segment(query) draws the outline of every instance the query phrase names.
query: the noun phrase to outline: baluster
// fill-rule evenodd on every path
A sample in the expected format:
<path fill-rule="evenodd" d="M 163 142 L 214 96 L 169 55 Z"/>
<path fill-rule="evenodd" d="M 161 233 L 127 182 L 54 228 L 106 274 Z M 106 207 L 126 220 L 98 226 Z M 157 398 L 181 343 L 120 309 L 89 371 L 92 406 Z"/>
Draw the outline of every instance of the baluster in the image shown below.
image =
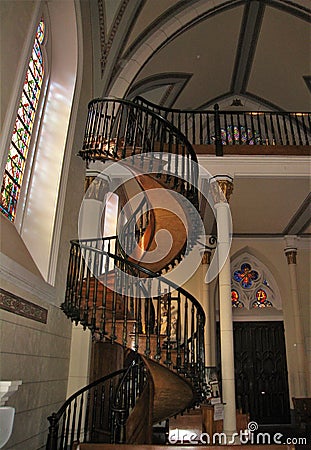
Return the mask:
<path fill-rule="evenodd" d="M 203 113 L 200 112 L 199 115 L 199 143 L 201 146 L 204 142 L 203 137 L 203 117 L 202 119 Z"/>
<path fill-rule="evenodd" d="M 71 435 L 70 444 L 70 448 L 72 448 L 74 440 L 75 434 L 76 418 L 77 402 L 77 398 L 75 398 L 73 408 L 73 416 L 71 424 Z"/>
<path fill-rule="evenodd" d="M 114 402 L 114 389 L 113 385 L 112 380 L 110 380 L 109 387 L 109 394 L 108 399 L 109 397 L 108 404 L 108 428 L 110 432 L 111 439 L 111 443 L 114 443 L 115 430 L 114 429 L 114 414 L 112 406 L 113 406 Z"/>
<path fill-rule="evenodd" d="M 259 135 L 259 139 L 260 145 L 264 145 L 265 144 L 262 134 L 261 129 L 260 118 L 261 116 L 258 112 L 257 117 L 257 124 Z"/>
<path fill-rule="evenodd" d="M 156 337 L 157 341 L 156 346 L 156 354 L 154 358 L 155 360 L 159 361 L 161 358 L 161 295 L 160 282 L 159 280 L 158 293 L 157 302 L 156 327 Z"/>
<path fill-rule="evenodd" d="M 75 248 L 73 243 L 71 243 L 71 245 L 69 261 L 67 273 L 66 290 L 65 301 L 66 311 L 69 310 L 70 300 L 70 299 L 72 295 L 72 278 L 73 274 L 74 254 L 74 248 Z"/>
<path fill-rule="evenodd" d="M 267 113 L 264 113 L 263 118 L 264 116 L 264 125 L 266 137 L 266 145 L 270 145 L 269 132 L 267 124 Z"/>
<path fill-rule="evenodd" d="M 249 139 L 248 129 L 247 118 L 245 112 L 243 113 L 244 123 L 245 131 L 246 139 L 246 143 L 248 146 L 250 142 Z"/>
<path fill-rule="evenodd" d="M 75 255 L 73 268 L 74 268 L 73 272 L 72 289 L 72 294 L 70 308 L 71 312 L 75 312 L 77 300 L 76 301 L 77 293 L 77 289 L 78 279 L 79 269 L 80 255 L 81 251 L 80 246 L 76 246 L 75 249 Z"/>
<path fill-rule="evenodd" d="M 301 129 L 300 124 L 297 113 L 294 114 L 294 115 L 297 129 L 299 141 L 299 145 L 303 145 L 303 143 L 301 133 Z"/>
<path fill-rule="evenodd" d="M 103 382 L 100 389 L 100 399 L 99 418 L 99 425 L 102 430 L 104 428 L 105 408 L 105 397 L 106 399 L 105 392 L 105 385 Z"/>
<path fill-rule="evenodd" d="M 308 128 L 310 134 L 311 126 L 311 114 L 309 113 L 306 114 L 306 115 L 308 119 Z M 309 144 L 309 140 L 307 143 Z"/>
<path fill-rule="evenodd" d="M 125 279 L 124 267 L 123 266 L 121 274 L 123 291 L 122 300 L 124 304 L 124 312 L 123 317 L 124 315 L 123 326 L 123 331 L 122 342 L 124 347 L 128 346 L 127 345 L 127 340 L 128 320 L 128 298 L 125 284 Z"/>
<path fill-rule="evenodd" d="M 188 353 L 188 300 L 186 296 L 185 300 L 184 311 L 184 367 L 186 372 L 188 369 L 188 360 L 189 362 Z"/>
<path fill-rule="evenodd" d="M 224 114 L 224 123 L 225 135 L 226 145 L 229 145 L 228 133 L 228 129 L 227 114 Z"/>
<path fill-rule="evenodd" d="M 210 117 L 210 113 L 208 111 L 206 114 L 206 119 L 207 135 L 207 140 L 206 144 L 212 144 L 211 137 L 210 120 L 209 115 Z M 214 127 L 216 127 L 216 124 L 214 124 Z M 216 133 L 215 135 L 215 140 L 216 138 Z M 216 128 L 215 129 L 216 131 Z"/>
<path fill-rule="evenodd" d="M 289 140 L 287 126 L 287 122 L 285 116 L 285 114 L 282 114 L 283 121 L 283 125 L 285 134 L 286 141 L 286 145 L 289 145 Z"/>
<path fill-rule="evenodd" d="M 195 115 L 193 112 L 191 116 L 192 118 L 192 145 L 195 145 L 196 143 L 196 128 L 195 119 Z"/>
<path fill-rule="evenodd" d="M 291 113 L 288 114 L 290 126 L 292 138 L 292 142 L 291 145 L 296 145 L 296 141 L 295 134 L 292 121 L 292 117 Z"/>
<path fill-rule="evenodd" d="M 142 132 L 142 142 L 141 144 L 142 148 L 142 152 L 146 152 L 146 143 L 148 132 L 147 134 L 148 128 L 148 113 L 144 113 L 143 127 Z"/>
<path fill-rule="evenodd" d="M 194 346 L 195 345 L 194 340 L 194 305 L 192 302 L 191 311 L 191 345 L 190 349 L 191 349 L 190 355 L 190 359 L 191 367 L 193 367 L 195 361 L 195 357 Z"/>
<path fill-rule="evenodd" d="M 150 333 L 151 307 L 151 303 L 150 305 L 151 300 L 152 299 L 149 298 L 145 299 L 145 326 L 146 344 L 145 351 L 144 353 L 147 358 L 149 358 L 151 352 L 150 349 Z"/>
<path fill-rule="evenodd" d="M 64 449 L 68 449 L 67 448 L 69 440 L 69 431 L 70 427 L 71 409 L 71 404 L 69 404 L 68 409 L 66 425 L 66 428 L 64 440 Z"/>
<path fill-rule="evenodd" d="M 176 361 L 176 367 L 178 371 L 181 369 L 181 362 L 182 364 L 181 357 L 181 299 L 181 295 L 179 291 L 178 290 L 177 305 L 177 313 L 176 332 L 177 354 Z"/>
<path fill-rule="evenodd" d="M 237 124 L 238 130 L 238 135 L 239 145 L 242 145 L 243 141 L 242 140 L 242 128 L 240 120 L 240 113 L 235 114 L 237 115 L 237 119 L 238 125 Z M 234 134 L 234 130 L 233 128 L 233 132 Z"/>
<path fill-rule="evenodd" d="M 84 398 L 84 393 L 82 393 L 81 396 L 79 411 L 78 421 L 77 430 L 77 441 L 80 442 L 81 427 L 82 423 L 83 408 Z"/>
<path fill-rule="evenodd" d="M 116 332 L 116 315 L 117 299 L 118 285 L 119 277 L 120 276 L 115 273 L 114 280 L 114 286 L 112 294 L 112 320 L 111 335 L 110 335 L 112 343 L 117 339 Z M 110 256 L 107 256 L 109 259 L 110 260 Z"/>
<path fill-rule="evenodd" d="M 95 435 L 95 431 L 97 426 L 96 420 L 97 422 L 97 409 L 98 397 L 98 393 L 97 386 L 95 386 L 93 392 L 93 396 L 92 413 L 91 426 L 91 430 L 90 435 L 91 433 L 90 441 L 94 440 Z"/>
<path fill-rule="evenodd" d="M 90 128 L 89 143 L 88 141 L 89 146 L 88 149 L 93 151 L 94 153 L 95 148 L 96 138 L 95 133 L 96 135 L 97 124 L 97 120 L 100 120 L 99 113 L 97 110 L 98 106 L 98 104 L 97 103 L 92 105 L 93 110 L 92 117 L 92 123 Z"/>
<path fill-rule="evenodd" d="M 90 406 L 91 394 L 90 389 L 87 394 L 86 410 L 85 414 L 84 425 L 84 442 L 87 442 L 89 426 L 89 422 Z"/>
<path fill-rule="evenodd" d="M 303 113 L 302 115 L 302 119 L 301 119 L 302 121 L 304 133 L 305 143 L 305 145 L 309 145 L 308 134 L 306 125 L 305 120 L 306 114 Z"/>
<path fill-rule="evenodd" d="M 215 136 L 215 140 L 216 152 L 216 156 L 223 156 L 223 149 L 221 135 L 220 115 L 219 114 L 219 106 L 220 105 L 216 104 L 214 106 L 214 116 Z"/>
<path fill-rule="evenodd" d="M 276 141 L 277 144 L 279 144 L 283 145 L 283 139 L 281 129 L 279 115 L 278 113 L 276 114 L 277 128 L 279 136 L 279 140 Z"/>
<path fill-rule="evenodd" d="M 98 256 L 97 252 L 94 252 L 93 263 L 93 276 L 94 284 L 93 297 L 91 326 L 91 330 L 92 334 L 94 333 L 97 327 L 96 320 L 97 301 L 98 285 L 98 280 L 97 276 L 98 270 Z"/>
<path fill-rule="evenodd" d="M 253 142 L 254 145 L 257 144 L 256 138 L 256 134 L 254 124 L 254 118 L 252 113 L 250 113 L 251 125 L 251 130 Z"/>
<path fill-rule="evenodd" d="M 64 445 L 66 430 L 65 432 L 66 428 L 67 418 L 67 414 L 66 409 L 63 415 L 62 432 L 61 430 L 60 442 L 59 449 L 62 450 L 65 448 Z M 54 450 L 54 449 L 55 448 L 51 449 Z"/>
<path fill-rule="evenodd" d="M 92 115 L 93 115 L 92 111 L 91 106 L 89 106 L 88 111 L 86 124 L 84 137 L 83 146 L 83 150 L 89 149 L 90 141 L 90 137 L 92 121 Z"/>
<path fill-rule="evenodd" d="M 85 304 L 83 318 L 83 324 L 84 330 L 89 323 L 88 317 L 89 313 L 89 305 L 90 285 L 90 270 L 89 268 L 90 260 L 87 267 L 86 275 L 85 294 Z"/>
<path fill-rule="evenodd" d="M 274 125 L 273 120 L 273 114 L 271 113 L 269 113 L 270 121 L 271 128 L 273 140 L 272 143 L 274 146 L 276 143 L 276 138 Z"/>

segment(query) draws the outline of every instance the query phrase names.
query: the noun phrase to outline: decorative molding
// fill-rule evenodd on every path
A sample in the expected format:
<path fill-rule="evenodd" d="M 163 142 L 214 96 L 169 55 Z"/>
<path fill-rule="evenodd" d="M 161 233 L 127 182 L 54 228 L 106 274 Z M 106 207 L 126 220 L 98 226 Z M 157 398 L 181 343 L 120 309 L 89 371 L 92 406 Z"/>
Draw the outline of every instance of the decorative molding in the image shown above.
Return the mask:
<path fill-rule="evenodd" d="M 128 4 L 130 0 L 123 0 L 119 8 L 118 12 L 114 21 L 110 32 L 107 41 L 105 37 L 106 33 L 105 32 L 105 9 L 103 4 L 103 0 L 98 0 L 99 23 L 100 33 L 101 55 L 101 70 L 103 75 L 108 56 L 112 46 L 113 41 L 115 37 L 123 15 Z"/>
<path fill-rule="evenodd" d="M 0 288 L 0 309 L 2 309 L 27 318 L 39 322 L 46 324 L 47 322 L 47 318 L 48 310 L 24 299 Z"/>
<path fill-rule="evenodd" d="M 47 283 L 42 279 L 30 272 L 19 264 L 14 261 L 6 255 L 0 252 L 0 274 L 1 278 L 8 282 L 13 286 L 17 287 L 51 304 L 56 305 L 56 301 L 55 288 L 51 285 Z"/>
<path fill-rule="evenodd" d="M 189 73 L 173 72 L 169 72 L 163 73 L 156 74 L 152 76 L 144 78 L 140 80 L 131 87 L 126 97 L 133 100 L 136 96 L 143 95 L 151 91 L 160 87 L 165 87 L 166 89 L 160 101 L 158 102 L 159 106 L 162 106 L 170 108 L 172 107 L 183 90 L 191 78 L 193 74 Z"/>

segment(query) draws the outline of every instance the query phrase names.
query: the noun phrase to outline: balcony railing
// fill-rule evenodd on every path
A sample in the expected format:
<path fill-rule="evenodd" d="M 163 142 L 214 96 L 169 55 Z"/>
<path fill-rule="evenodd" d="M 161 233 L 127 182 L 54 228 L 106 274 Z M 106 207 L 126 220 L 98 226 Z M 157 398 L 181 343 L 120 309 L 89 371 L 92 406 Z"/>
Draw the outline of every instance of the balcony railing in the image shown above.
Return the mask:
<path fill-rule="evenodd" d="M 222 147 L 233 145 L 288 146 L 309 146 L 311 142 L 311 112 L 272 112 L 220 111 L 218 105 L 215 105 L 214 110 L 190 110 L 168 109 L 151 103 L 140 97 L 136 97 L 135 102 L 150 109 L 170 122 L 182 133 L 193 146 L 206 145 L 216 145 L 216 154 L 220 156 L 227 151 Z"/>

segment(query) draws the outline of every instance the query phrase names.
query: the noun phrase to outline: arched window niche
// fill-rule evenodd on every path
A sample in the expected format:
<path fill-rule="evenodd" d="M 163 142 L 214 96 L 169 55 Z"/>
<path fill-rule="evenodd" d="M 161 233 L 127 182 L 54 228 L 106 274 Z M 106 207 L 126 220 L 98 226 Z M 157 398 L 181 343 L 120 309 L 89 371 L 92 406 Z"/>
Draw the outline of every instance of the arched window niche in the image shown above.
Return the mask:
<path fill-rule="evenodd" d="M 271 271 L 259 258 L 248 252 L 244 251 L 232 259 L 231 264 L 231 288 L 233 315 L 234 320 L 283 320 L 282 303 L 279 288 Z"/>
<path fill-rule="evenodd" d="M 80 55 L 78 45 L 78 27 L 80 12 L 75 0 L 68 0 L 64 2 L 38 2 L 27 5 L 27 17 L 28 23 L 23 29 L 24 44 L 20 53 L 15 55 L 18 59 L 16 75 L 11 88 L 12 95 L 6 105 L 4 121 L 0 139 L 3 150 L 9 148 L 14 123 L 21 90 L 25 79 L 25 68 L 28 63 L 38 23 L 42 17 L 46 27 L 46 36 L 45 59 L 48 78 L 44 88 L 44 102 L 40 105 L 39 120 L 35 127 L 35 138 L 31 144 L 21 192 L 16 211 L 14 225 L 11 220 L 10 241 L 21 239 L 24 246 L 24 260 L 27 260 L 29 252 L 44 281 L 54 286 L 66 188 L 73 141 L 72 125 L 78 106 L 74 99 L 75 89 L 78 99 L 81 85 L 78 69 L 78 59 Z M 1 173 L 3 173 L 7 158 L 7 152 L 4 153 L 1 163 Z M 13 249 L 5 254 L 15 262 L 16 256 Z M 10 7 L 8 21 L 13 21 L 14 10 Z M 13 272 L 18 277 L 17 266 Z M 31 265 L 26 263 L 25 268 Z"/>

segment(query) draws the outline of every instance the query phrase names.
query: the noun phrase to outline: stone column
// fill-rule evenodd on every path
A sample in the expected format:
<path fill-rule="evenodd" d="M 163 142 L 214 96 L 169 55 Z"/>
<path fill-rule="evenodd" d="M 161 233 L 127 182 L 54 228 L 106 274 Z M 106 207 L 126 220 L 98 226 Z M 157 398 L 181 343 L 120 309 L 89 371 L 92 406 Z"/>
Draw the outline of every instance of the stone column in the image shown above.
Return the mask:
<path fill-rule="evenodd" d="M 223 432 L 230 438 L 236 431 L 236 412 L 235 389 L 234 357 L 233 340 L 232 306 L 231 299 L 231 276 L 229 251 L 231 242 L 231 216 L 228 202 L 233 189 L 232 177 L 222 176 L 218 176 L 212 179 L 211 187 L 215 204 L 217 224 L 218 255 L 219 267 L 219 297 L 220 319 L 220 336 L 221 358 L 222 384 L 222 397 L 224 405 L 224 411 Z"/>
<path fill-rule="evenodd" d="M 291 293 L 290 298 L 293 308 L 293 321 L 295 332 L 294 354 L 295 356 L 296 366 L 294 388 L 293 396 L 298 397 L 307 397 L 307 369 L 306 365 L 307 359 L 304 338 L 302 316 L 298 293 L 297 272 L 297 236 L 285 236 L 286 247 L 284 251 L 287 259 L 289 271 Z"/>
<path fill-rule="evenodd" d="M 211 361 L 212 349 L 212 338 L 211 331 L 213 318 L 211 308 L 211 301 L 209 293 L 209 285 L 205 282 L 205 278 L 210 262 L 211 254 L 211 250 L 204 250 L 202 257 L 201 265 L 202 299 L 202 304 L 205 314 L 206 318 L 205 331 L 205 366 L 208 367 L 212 365 Z"/>

